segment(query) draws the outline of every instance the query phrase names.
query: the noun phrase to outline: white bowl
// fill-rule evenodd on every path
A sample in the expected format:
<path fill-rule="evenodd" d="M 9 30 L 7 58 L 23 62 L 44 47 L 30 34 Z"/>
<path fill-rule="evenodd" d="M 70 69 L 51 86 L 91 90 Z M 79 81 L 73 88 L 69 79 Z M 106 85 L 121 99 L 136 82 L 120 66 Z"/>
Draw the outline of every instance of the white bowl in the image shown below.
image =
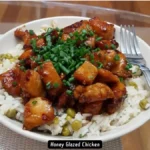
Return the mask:
<path fill-rule="evenodd" d="M 89 139 L 87 140 L 92 140 L 97 139 L 95 140 L 109 141 L 116 138 L 120 137 L 134 130 L 142 125 L 147 121 L 150 119 L 150 109 L 149 109 L 142 112 L 136 117 L 126 124 L 116 128 L 110 131 L 104 132 L 101 136 L 97 137 L 90 137 L 81 139 L 79 140 Z M 49 134 L 27 131 L 22 129 L 22 124 L 16 121 L 10 119 L 2 115 L 0 115 L 0 122 L 7 127 L 16 132 L 20 134 L 29 138 L 37 140 L 42 142 L 46 142 L 49 140 L 61 140 L 66 139 L 73 140 L 78 138 L 68 137 L 56 136 L 52 136 Z M 65 16 L 63 17 L 55 17 L 42 19 L 30 22 L 25 24 L 26 28 L 28 29 L 32 29 L 36 31 L 40 29 L 42 25 L 48 24 L 49 25 L 54 21 L 60 29 L 61 28 L 71 24 L 84 19 L 88 19 L 90 18 L 81 17 L 69 16 Z M 18 28 L 23 26 L 21 25 L 9 31 L 3 35 L 0 39 L 0 43 L 1 49 L 0 53 L 5 53 L 15 47 L 18 42 L 19 42 L 14 36 L 14 31 Z M 150 54 L 150 47 L 143 40 L 138 37 L 141 52 L 143 55 L 146 61 L 148 66 L 150 67 L 150 58 L 149 60 Z M 120 27 L 115 25 L 116 30 L 115 37 L 117 41 L 118 43 L 119 41 L 119 35 Z"/>

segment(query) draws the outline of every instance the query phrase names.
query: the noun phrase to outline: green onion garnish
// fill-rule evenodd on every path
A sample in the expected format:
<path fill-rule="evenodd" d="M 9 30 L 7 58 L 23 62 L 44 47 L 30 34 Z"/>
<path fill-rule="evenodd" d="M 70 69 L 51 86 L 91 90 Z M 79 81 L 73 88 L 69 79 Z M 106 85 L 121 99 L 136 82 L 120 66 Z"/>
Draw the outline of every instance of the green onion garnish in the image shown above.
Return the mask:
<path fill-rule="evenodd" d="M 29 34 L 32 35 L 34 35 L 35 34 L 33 30 L 29 30 Z"/>
<path fill-rule="evenodd" d="M 114 58 L 115 61 L 119 61 L 120 59 L 120 57 L 117 53 Z"/>
<path fill-rule="evenodd" d="M 51 83 L 49 81 L 46 85 L 46 89 L 49 90 L 51 87 Z"/>
<path fill-rule="evenodd" d="M 73 93 L 73 91 L 69 90 L 68 90 L 65 92 L 69 95 L 72 95 Z"/>

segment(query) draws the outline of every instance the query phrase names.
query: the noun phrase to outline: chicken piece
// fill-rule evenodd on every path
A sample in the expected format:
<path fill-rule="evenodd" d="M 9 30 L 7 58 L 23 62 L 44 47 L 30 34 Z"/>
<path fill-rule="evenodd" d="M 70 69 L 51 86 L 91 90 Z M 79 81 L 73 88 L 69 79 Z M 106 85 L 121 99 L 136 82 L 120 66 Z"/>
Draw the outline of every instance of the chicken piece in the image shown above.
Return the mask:
<path fill-rule="evenodd" d="M 96 43 L 96 47 L 98 47 L 103 50 L 111 49 L 115 49 L 116 50 L 118 48 L 119 44 L 114 40 L 100 40 L 102 41 L 97 41 Z"/>
<path fill-rule="evenodd" d="M 125 55 L 120 52 L 116 50 L 101 50 L 97 52 L 94 52 L 93 54 L 95 62 L 94 65 L 97 66 L 98 66 L 98 62 L 103 64 L 103 68 L 108 70 L 111 71 L 111 72 L 119 77 L 123 77 L 125 79 L 131 77 L 132 77 L 132 75 L 131 71 L 126 69 L 127 64 L 127 60 L 125 56 Z M 90 55 L 88 54 L 84 57 L 88 60 L 90 60 Z"/>
<path fill-rule="evenodd" d="M 103 64 L 103 68 L 108 69 L 106 70 L 110 70 L 114 64 L 115 62 L 114 63 L 114 58 L 116 54 L 117 53 L 113 50 L 101 50 L 97 52 L 93 52 L 94 60 L 94 65 L 96 66 L 100 65 L 97 63 L 102 63 Z M 84 57 L 88 60 L 90 60 L 90 55 L 88 54 Z"/>
<path fill-rule="evenodd" d="M 14 34 L 17 38 L 21 39 L 24 43 L 24 48 L 26 49 L 27 48 L 31 48 L 31 43 L 30 43 L 32 39 L 37 39 L 38 38 L 36 34 L 30 35 L 31 34 L 27 31 L 29 30 L 23 31 L 20 29 L 16 29 L 18 30 L 15 30 Z"/>
<path fill-rule="evenodd" d="M 21 90 L 19 83 L 20 76 L 20 72 L 19 68 L 16 67 L 16 68 L 10 70 L 2 74 L 1 75 L 1 79 L 3 88 L 11 95 L 15 97 L 16 96 L 20 96 Z"/>
<path fill-rule="evenodd" d="M 93 29 L 89 26 L 89 22 L 87 20 L 83 20 L 78 22 L 77 22 L 71 25 L 66 27 L 63 29 L 62 40 L 64 40 L 64 41 L 68 39 L 66 38 L 70 38 L 70 34 L 69 36 L 70 33 L 74 33 L 75 31 L 80 32 L 84 29 L 86 30 L 90 30 L 89 31 Z"/>
<path fill-rule="evenodd" d="M 127 78 L 133 77 L 132 76 L 132 74 L 131 70 L 127 70 L 126 68 L 127 64 L 127 60 L 124 54 L 118 51 L 116 51 L 116 55 L 118 55 L 119 59 L 118 61 L 115 61 L 115 63 L 114 67 L 113 67 L 109 70 L 114 74 L 120 77 L 122 77 L 126 79 Z"/>
<path fill-rule="evenodd" d="M 39 38 L 38 40 L 37 38 L 36 45 L 39 49 L 40 47 L 41 49 L 41 47 L 46 45 L 45 39 L 43 38 Z"/>
<path fill-rule="evenodd" d="M 124 84 L 120 82 L 116 82 L 118 83 L 115 83 L 110 86 L 114 94 L 114 100 L 116 100 L 120 99 L 124 96 L 126 95 L 126 88 Z"/>
<path fill-rule="evenodd" d="M 20 64 L 21 65 L 25 65 L 27 67 L 31 67 L 31 61 L 32 63 L 31 57 L 35 56 L 34 55 L 33 51 L 31 50 L 33 49 L 29 49 L 25 51 L 24 51 L 19 58 L 20 61 L 21 59 Z"/>
<path fill-rule="evenodd" d="M 59 96 L 57 106 L 58 109 L 66 107 L 73 107 L 75 103 L 74 97 L 71 95 L 69 95 L 65 92 L 67 91 L 64 92 Z"/>
<path fill-rule="evenodd" d="M 75 98 L 75 99 L 79 99 L 79 98 L 83 92 L 84 92 L 85 88 L 84 86 L 79 85 L 77 86 L 76 87 L 73 93 L 73 94 Z"/>
<path fill-rule="evenodd" d="M 101 83 L 97 83 L 84 87 L 84 89 L 82 89 L 82 94 L 79 90 L 77 86 L 74 91 L 75 95 L 81 95 L 78 98 L 79 103 L 90 103 L 100 101 L 102 102 L 103 101 L 110 98 L 114 98 L 114 95 L 112 91 L 107 85 Z"/>
<path fill-rule="evenodd" d="M 110 24 L 106 22 L 99 19 L 100 18 L 94 17 L 96 18 L 93 18 L 89 20 L 89 24 L 98 36 L 102 37 L 104 40 L 109 40 L 113 39 L 114 35 L 115 29 L 113 24 Z"/>
<path fill-rule="evenodd" d="M 111 72 L 105 69 L 102 69 L 102 68 L 98 70 L 98 74 L 96 80 L 96 81 L 106 83 L 115 83 L 120 82 L 119 78 Z"/>
<path fill-rule="evenodd" d="M 99 101 L 101 102 L 97 101 L 99 102 L 88 103 L 90 104 L 84 104 L 83 107 L 82 106 L 80 111 L 83 113 L 89 113 L 93 115 L 98 115 L 100 113 L 103 103 L 104 102 Z"/>
<path fill-rule="evenodd" d="M 94 37 L 89 37 L 85 42 L 85 44 L 91 47 L 91 48 L 95 48 L 95 37 L 93 36 Z"/>
<path fill-rule="evenodd" d="M 74 78 L 78 81 L 84 85 L 88 85 L 92 84 L 97 75 L 98 71 L 96 67 L 94 65 L 87 61 L 85 61 L 74 73 Z"/>
<path fill-rule="evenodd" d="M 40 126 L 49 122 L 52 122 L 55 116 L 54 115 L 54 110 L 50 101 L 45 98 L 39 97 L 35 98 L 30 99 L 28 103 L 27 102 L 25 106 L 24 117 L 24 121 L 23 128 L 27 130 L 31 130 L 36 127 Z"/>
<path fill-rule="evenodd" d="M 62 84 L 63 86 L 61 79 L 56 70 L 51 62 L 45 62 L 41 65 L 43 66 L 38 68 L 38 72 L 39 72 L 45 85 L 48 85 L 49 83 L 49 87 L 46 87 L 48 92 L 49 96 L 55 96 L 60 93 L 62 89 Z"/>
<path fill-rule="evenodd" d="M 58 100 L 57 108 L 60 109 L 60 108 L 64 108 L 67 103 L 68 100 L 68 96 L 66 92 L 63 92 L 60 96 Z"/>
<path fill-rule="evenodd" d="M 32 49 L 29 49 L 25 51 L 19 56 L 19 60 L 24 60 L 28 59 L 35 54 L 33 53 Z"/>
<path fill-rule="evenodd" d="M 28 98 L 32 98 L 40 96 L 44 96 L 45 94 L 45 93 L 41 79 L 39 73 L 35 72 L 37 71 L 31 70 L 27 70 L 26 72 L 22 72 L 21 76 L 20 85 L 22 89 L 22 95 L 25 99 L 26 97 Z"/>

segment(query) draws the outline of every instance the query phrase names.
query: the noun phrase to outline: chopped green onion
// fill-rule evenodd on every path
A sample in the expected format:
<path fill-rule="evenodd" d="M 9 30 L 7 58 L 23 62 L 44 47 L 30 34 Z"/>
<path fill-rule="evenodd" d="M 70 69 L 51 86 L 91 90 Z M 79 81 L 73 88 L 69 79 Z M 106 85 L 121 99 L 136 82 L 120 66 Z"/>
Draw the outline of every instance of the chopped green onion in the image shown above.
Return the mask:
<path fill-rule="evenodd" d="M 109 47 L 106 43 L 105 48 L 108 49 L 109 49 Z"/>
<path fill-rule="evenodd" d="M 51 83 L 49 81 L 46 85 L 46 89 L 49 90 L 51 87 Z"/>
<path fill-rule="evenodd" d="M 29 30 L 29 34 L 32 35 L 34 35 L 35 34 L 33 30 Z"/>
<path fill-rule="evenodd" d="M 35 105 L 37 104 L 37 101 L 32 101 L 32 104 Z"/>
<path fill-rule="evenodd" d="M 123 82 L 124 81 L 123 77 L 119 77 L 120 82 Z"/>
<path fill-rule="evenodd" d="M 68 90 L 65 92 L 69 95 L 72 95 L 74 93 L 70 90 Z"/>
<path fill-rule="evenodd" d="M 98 37 L 97 36 L 96 41 L 98 41 L 102 40 L 102 37 Z"/>
<path fill-rule="evenodd" d="M 119 61 L 120 59 L 120 57 L 117 53 L 114 58 L 115 61 Z"/>
<path fill-rule="evenodd" d="M 98 65 L 97 68 L 100 69 L 104 66 L 103 65 L 101 62 L 97 62 Z"/>
<path fill-rule="evenodd" d="M 12 84 L 15 88 L 17 86 L 17 82 L 15 81 L 13 81 Z"/>
<path fill-rule="evenodd" d="M 72 77 L 67 80 L 70 82 L 74 81 L 74 77 Z"/>
<path fill-rule="evenodd" d="M 116 50 L 116 46 L 113 44 L 111 44 L 111 48 L 115 50 Z"/>
<path fill-rule="evenodd" d="M 55 88 L 58 88 L 59 86 L 59 82 L 58 84 L 57 82 L 53 84 L 54 89 Z"/>
<path fill-rule="evenodd" d="M 125 68 L 126 70 L 130 70 L 128 69 L 132 68 L 132 64 L 128 63 L 127 64 Z"/>
<path fill-rule="evenodd" d="M 20 68 L 23 72 L 24 71 L 26 70 L 24 66 L 20 66 Z"/>
<path fill-rule="evenodd" d="M 65 74 L 69 74 L 70 72 L 65 66 L 60 63 L 58 63 L 60 68 Z"/>

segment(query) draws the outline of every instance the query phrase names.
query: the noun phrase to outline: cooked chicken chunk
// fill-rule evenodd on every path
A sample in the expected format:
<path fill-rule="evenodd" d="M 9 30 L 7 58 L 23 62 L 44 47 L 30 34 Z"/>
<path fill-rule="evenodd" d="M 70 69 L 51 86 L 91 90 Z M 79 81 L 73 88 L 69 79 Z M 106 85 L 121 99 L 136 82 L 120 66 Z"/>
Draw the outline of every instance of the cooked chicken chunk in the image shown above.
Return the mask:
<path fill-rule="evenodd" d="M 120 82 L 119 78 L 111 72 L 105 69 L 102 69 L 102 68 L 98 70 L 98 74 L 96 80 L 97 81 L 105 83 L 115 83 Z"/>
<path fill-rule="evenodd" d="M 100 20 L 100 19 L 95 17 L 95 18 L 90 19 L 89 22 L 90 25 L 97 35 L 98 35 L 102 37 L 103 37 L 104 40 L 109 40 L 113 39 L 114 35 L 114 33 L 115 29 L 113 24 L 110 24 L 104 21 Z"/>
<path fill-rule="evenodd" d="M 45 93 L 41 79 L 39 73 L 35 72 L 37 71 L 32 70 L 28 70 L 24 72 L 22 72 L 21 76 L 20 85 L 22 89 L 22 92 L 23 96 L 30 98 L 32 98 L 40 96 L 44 96 L 45 94 Z"/>
<path fill-rule="evenodd" d="M 123 99 L 120 99 L 116 101 L 117 100 L 113 100 L 111 99 L 107 101 L 105 101 L 106 103 L 104 105 L 105 110 L 108 114 L 112 114 L 116 112 L 120 107 L 123 101 Z"/>
<path fill-rule="evenodd" d="M 28 103 L 27 102 L 25 106 L 24 117 L 24 125 L 23 123 L 24 129 L 29 130 L 31 130 L 36 127 L 40 126 L 49 122 L 52 122 L 55 116 L 54 115 L 54 110 L 50 101 L 49 102 L 46 98 L 39 97 L 35 98 L 30 99 Z"/>
<path fill-rule="evenodd" d="M 60 92 L 62 89 L 62 83 L 61 79 L 56 70 L 51 62 L 45 62 L 41 65 L 43 66 L 38 68 L 38 72 L 39 72 L 43 81 L 45 85 L 49 95 L 51 96 L 55 96 L 60 93 Z"/>
<path fill-rule="evenodd" d="M 101 40 L 96 42 L 96 47 L 98 47 L 103 50 L 111 49 L 115 49 L 115 50 L 118 48 L 119 44 L 114 40 Z"/>
<path fill-rule="evenodd" d="M 103 102 L 99 101 L 101 102 L 97 101 L 99 102 L 88 103 L 90 104 L 84 104 L 81 109 L 80 111 L 83 113 L 89 113 L 93 115 L 97 115 L 100 114 L 101 109 L 103 104 Z"/>
<path fill-rule="evenodd" d="M 96 67 L 94 65 L 87 61 L 85 61 L 74 73 L 74 78 L 78 81 L 84 85 L 88 85 L 92 84 L 97 75 L 98 71 Z"/>
<path fill-rule="evenodd" d="M 131 70 L 126 69 L 127 64 L 127 60 L 124 54 L 118 51 L 116 51 L 116 55 L 118 56 L 119 60 L 117 61 L 115 61 L 115 66 L 110 69 L 110 71 L 114 74 L 115 74 L 120 77 L 127 78 L 132 77 L 132 74 Z"/>
<path fill-rule="evenodd" d="M 19 82 L 20 76 L 20 72 L 19 68 L 16 67 L 16 68 L 10 70 L 2 74 L 1 75 L 1 79 L 3 88 L 11 95 L 14 96 L 20 96 L 21 90 Z"/>
<path fill-rule="evenodd" d="M 24 42 L 24 48 L 26 48 L 30 47 L 31 49 L 31 40 L 33 39 L 37 39 L 38 38 L 36 34 L 30 35 L 31 34 L 27 31 L 29 30 L 24 31 L 20 29 L 17 29 L 14 33 L 15 36 L 20 39 Z"/>
<path fill-rule="evenodd" d="M 91 85 L 90 85 L 83 88 L 81 88 L 80 87 L 81 91 L 79 91 L 79 87 L 77 86 L 74 91 L 74 94 L 79 101 L 79 103 L 90 103 L 100 101 L 102 102 L 103 101 L 110 98 L 114 98 L 114 95 L 112 91 L 107 85 L 100 83 L 96 83 Z"/>
<path fill-rule="evenodd" d="M 58 109 L 63 108 L 69 107 L 73 107 L 75 103 L 74 97 L 72 95 L 68 95 L 65 90 L 59 97 L 58 100 L 57 107 Z"/>

